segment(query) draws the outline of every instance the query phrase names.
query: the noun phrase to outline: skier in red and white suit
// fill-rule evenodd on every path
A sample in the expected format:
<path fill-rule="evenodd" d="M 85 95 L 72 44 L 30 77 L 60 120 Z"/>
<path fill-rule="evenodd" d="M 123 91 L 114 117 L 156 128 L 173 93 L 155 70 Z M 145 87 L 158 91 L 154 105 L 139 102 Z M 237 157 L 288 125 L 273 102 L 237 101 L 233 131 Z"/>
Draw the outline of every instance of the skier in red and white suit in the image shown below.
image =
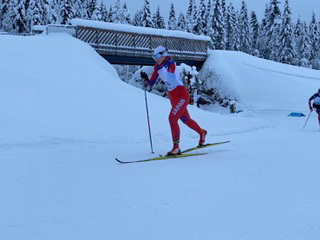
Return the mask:
<path fill-rule="evenodd" d="M 148 75 L 144 72 L 140 72 L 142 78 L 146 80 L 149 86 L 153 86 L 159 77 L 163 80 L 166 85 L 168 90 L 168 94 L 172 107 L 169 116 L 169 121 L 171 129 L 172 134 L 173 146 L 172 150 L 168 152 L 168 155 L 178 155 L 182 153 L 179 146 L 180 136 L 180 129 L 178 123 L 179 118 L 182 122 L 195 131 L 200 135 L 199 146 L 204 144 L 207 131 L 201 128 L 194 120 L 190 118 L 187 108 L 190 98 L 189 94 L 180 77 L 180 75 L 176 68 L 176 64 L 168 57 L 166 49 L 162 46 L 158 46 L 154 51 L 153 59 L 157 62 L 154 66 L 154 71 L 149 81 Z"/>

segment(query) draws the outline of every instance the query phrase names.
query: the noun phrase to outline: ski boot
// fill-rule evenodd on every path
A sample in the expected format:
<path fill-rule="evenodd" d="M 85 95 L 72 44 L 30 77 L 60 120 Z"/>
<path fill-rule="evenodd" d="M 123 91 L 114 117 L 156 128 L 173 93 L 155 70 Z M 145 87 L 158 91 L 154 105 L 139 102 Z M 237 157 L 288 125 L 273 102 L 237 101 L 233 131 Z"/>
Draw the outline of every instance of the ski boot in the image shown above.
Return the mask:
<path fill-rule="evenodd" d="M 204 146 L 205 140 L 207 133 L 207 131 L 203 129 L 200 135 L 199 145 L 197 146 Z"/>
<path fill-rule="evenodd" d="M 179 142 L 175 142 L 173 147 L 172 150 L 167 153 L 167 156 L 177 155 L 181 155 L 181 151 L 179 146 Z"/>

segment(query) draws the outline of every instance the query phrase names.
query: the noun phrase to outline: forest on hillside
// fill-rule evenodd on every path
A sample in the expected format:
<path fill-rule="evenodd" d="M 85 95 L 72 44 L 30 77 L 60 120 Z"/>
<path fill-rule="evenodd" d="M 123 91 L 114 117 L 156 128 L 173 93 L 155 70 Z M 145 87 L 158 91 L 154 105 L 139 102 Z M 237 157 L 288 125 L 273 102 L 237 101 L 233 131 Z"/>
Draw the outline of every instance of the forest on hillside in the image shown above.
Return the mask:
<path fill-rule="evenodd" d="M 52 24 L 70 24 L 71 19 L 78 18 L 108 22 L 127 24 L 146 27 L 185 31 L 199 35 L 211 36 L 213 49 L 239 51 L 270 60 L 315 69 L 320 69 L 320 24 L 314 12 L 310 21 L 304 21 L 299 17 L 295 23 L 292 22 L 292 13 L 289 0 L 284 1 L 284 11 L 280 12 L 280 0 L 272 0 L 266 5 L 264 15 L 260 23 L 254 11 L 248 12 L 246 1 L 242 1 L 241 9 L 236 9 L 231 2 L 228 6 L 224 0 L 203 0 L 197 5 L 194 0 L 190 0 L 187 12 L 178 11 L 172 2 L 168 20 L 164 20 L 159 6 L 155 13 L 151 13 L 149 0 L 144 0 L 143 7 L 132 15 L 126 3 L 119 0 L 113 5 L 107 6 L 102 2 L 98 5 L 96 0 L 53 0 L 49 2 L 45 0 L 0 0 L 0 31 L 17 34 L 32 32 L 32 26 Z"/>

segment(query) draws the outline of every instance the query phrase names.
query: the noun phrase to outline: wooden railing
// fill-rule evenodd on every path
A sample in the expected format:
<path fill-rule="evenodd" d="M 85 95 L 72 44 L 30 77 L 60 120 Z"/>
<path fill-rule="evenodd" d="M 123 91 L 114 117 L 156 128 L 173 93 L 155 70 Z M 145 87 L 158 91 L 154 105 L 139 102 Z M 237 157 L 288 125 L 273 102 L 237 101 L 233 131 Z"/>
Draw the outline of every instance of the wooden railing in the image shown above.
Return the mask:
<path fill-rule="evenodd" d="M 210 42 L 206 39 L 194 39 L 170 36 L 165 36 L 150 34 L 127 32 L 108 29 L 98 28 L 78 25 L 74 26 L 67 26 L 49 25 L 46 29 L 46 34 L 61 32 L 66 32 L 83 41 L 91 45 L 99 54 L 112 63 L 140 65 L 150 65 L 155 64 L 151 57 L 154 48 L 160 45 L 166 47 L 170 56 L 178 62 L 185 62 L 196 66 L 203 64 L 207 57 L 207 52 Z"/>

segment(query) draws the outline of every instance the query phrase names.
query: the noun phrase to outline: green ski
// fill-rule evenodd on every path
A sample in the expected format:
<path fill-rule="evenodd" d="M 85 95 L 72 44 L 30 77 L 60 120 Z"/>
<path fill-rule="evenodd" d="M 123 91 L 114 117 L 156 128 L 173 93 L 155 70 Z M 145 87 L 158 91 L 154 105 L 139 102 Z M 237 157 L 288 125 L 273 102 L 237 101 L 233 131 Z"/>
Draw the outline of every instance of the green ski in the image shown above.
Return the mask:
<path fill-rule="evenodd" d="M 130 163 L 149 162 L 152 161 L 165 160 L 175 158 L 182 158 L 195 156 L 204 155 L 207 153 L 187 153 L 185 154 L 178 155 L 166 156 L 161 156 L 147 159 L 141 160 L 126 161 L 122 161 L 117 158 L 114 159 L 117 161 L 117 162 L 125 164 Z"/>
<path fill-rule="evenodd" d="M 219 145 L 222 144 L 228 143 L 231 141 L 222 141 L 224 142 L 209 143 L 204 145 L 191 148 L 185 150 L 181 152 L 182 154 L 187 153 L 192 151 L 197 150 L 208 147 L 213 146 Z"/>

